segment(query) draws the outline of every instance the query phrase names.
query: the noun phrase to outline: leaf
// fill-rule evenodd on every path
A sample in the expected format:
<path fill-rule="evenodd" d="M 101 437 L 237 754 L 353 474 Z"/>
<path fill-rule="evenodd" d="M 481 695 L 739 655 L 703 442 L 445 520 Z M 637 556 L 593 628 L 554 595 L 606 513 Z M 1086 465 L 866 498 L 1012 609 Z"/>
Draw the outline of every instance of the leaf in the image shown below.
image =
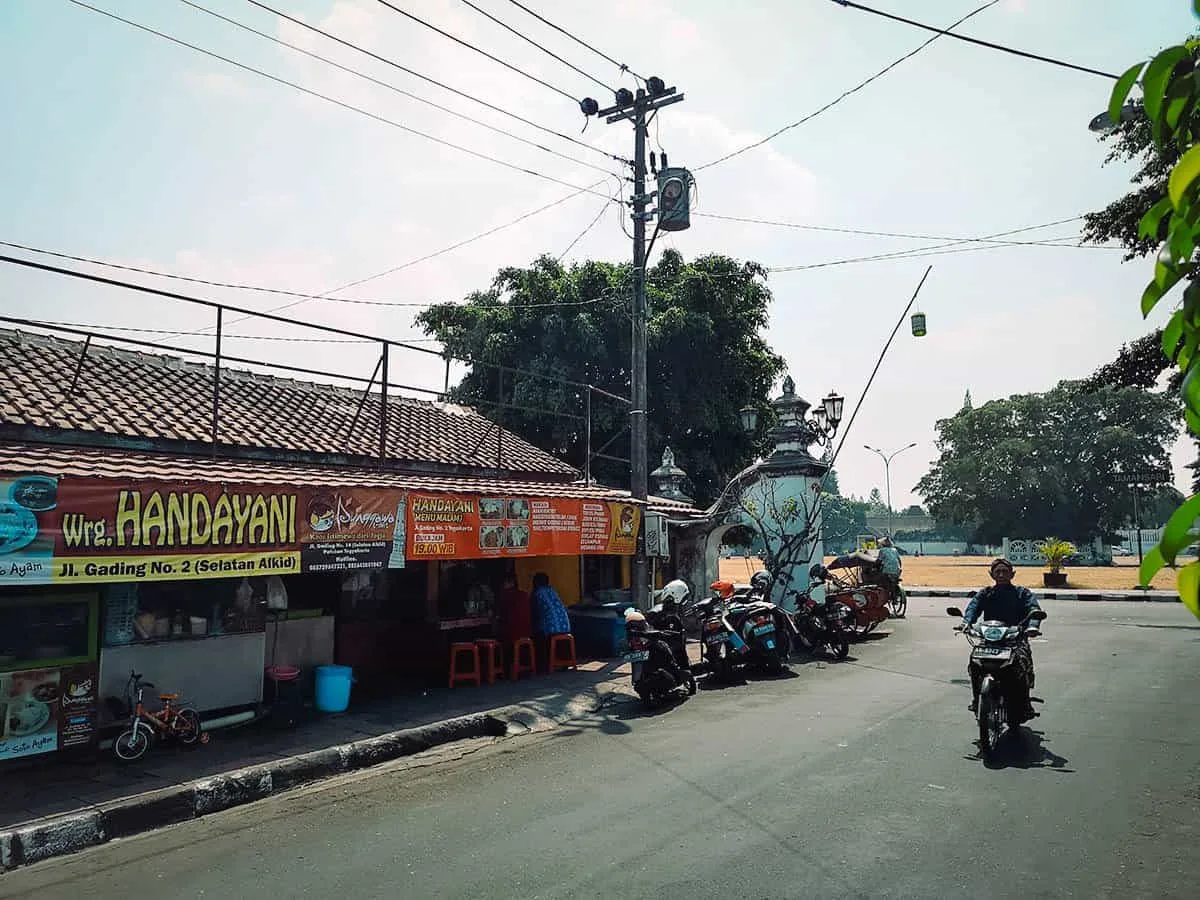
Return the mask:
<path fill-rule="evenodd" d="M 1161 248 L 1156 260 L 1154 272 L 1154 280 L 1164 295 L 1179 281 L 1183 273 L 1181 269 L 1174 264 L 1170 243 L 1170 241 Z"/>
<path fill-rule="evenodd" d="M 1162 119 L 1168 128 L 1176 129 L 1183 117 L 1183 112 L 1193 104 L 1196 87 L 1196 78 L 1194 72 L 1173 80 L 1168 86 L 1165 96 L 1165 107 Z"/>
<path fill-rule="evenodd" d="M 1195 617 L 1200 618 L 1200 562 L 1193 562 L 1182 568 L 1177 574 L 1176 585 L 1182 602 Z M 1195 1 L 1200 4 L 1200 0 Z"/>
<path fill-rule="evenodd" d="M 1179 161 L 1172 170 L 1168 182 L 1168 194 L 1174 207 L 1180 209 L 1187 192 L 1200 174 L 1200 144 L 1190 148 Z"/>
<path fill-rule="evenodd" d="M 1157 237 L 1163 217 L 1172 211 L 1173 207 L 1169 197 L 1164 196 L 1151 207 L 1143 216 L 1139 222 L 1138 229 L 1138 237 L 1144 239 L 1153 239 Z"/>
<path fill-rule="evenodd" d="M 1167 562 L 1173 564 L 1178 553 L 1192 542 L 1189 532 L 1193 525 L 1200 516 L 1200 495 L 1193 495 L 1176 509 L 1164 527 L 1159 549 Z"/>
<path fill-rule="evenodd" d="M 1129 68 L 1119 79 L 1114 86 L 1109 102 L 1108 113 L 1110 120 L 1114 125 L 1120 121 L 1121 110 L 1133 86 L 1146 63 L 1140 62 Z"/>
<path fill-rule="evenodd" d="M 1152 282 L 1148 284 L 1143 293 L 1141 301 L 1141 308 L 1143 317 L 1147 317 L 1163 296 L 1163 292 L 1156 282 Z"/>
<path fill-rule="evenodd" d="M 1168 81 L 1176 65 L 1189 56 L 1187 48 L 1183 46 L 1174 46 L 1161 51 L 1146 67 L 1142 83 L 1144 106 L 1147 114 L 1152 121 L 1159 121 L 1162 104 Z"/>
<path fill-rule="evenodd" d="M 1160 570 L 1166 566 L 1166 562 L 1158 546 L 1156 546 L 1146 553 L 1141 564 L 1139 576 L 1141 586 L 1146 587 Z"/>
<path fill-rule="evenodd" d="M 1200 416 L 1200 368 L 1190 368 L 1183 382 L 1181 389 L 1181 396 L 1187 409 Z"/>
<path fill-rule="evenodd" d="M 1173 362 L 1177 355 L 1183 334 L 1183 313 L 1178 311 L 1173 314 L 1163 330 L 1162 341 L 1162 347 L 1164 355 Z"/>

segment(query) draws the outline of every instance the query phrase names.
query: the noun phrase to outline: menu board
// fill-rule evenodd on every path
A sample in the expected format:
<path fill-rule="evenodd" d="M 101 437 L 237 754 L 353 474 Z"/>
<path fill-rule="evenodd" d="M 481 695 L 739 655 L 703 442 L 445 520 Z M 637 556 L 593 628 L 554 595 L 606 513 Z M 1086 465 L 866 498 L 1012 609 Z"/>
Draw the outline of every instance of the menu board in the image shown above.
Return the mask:
<path fill-rule="evenodd" d="M 98 674 L 95 662 L 64 667 L 28 670 L 0 673 L 0 761 L 90 746 L 97 737 L 97 710 Z"/>
<path fill-rule="evenodd" d="M 559 498 L 477 497 L 466 495 L 414 494 L 409 496 L 408 558 L 471 558 L 597 554 L 629 555 L 634 550 L 641 513 L 638 507 L 626 503 Z"/>

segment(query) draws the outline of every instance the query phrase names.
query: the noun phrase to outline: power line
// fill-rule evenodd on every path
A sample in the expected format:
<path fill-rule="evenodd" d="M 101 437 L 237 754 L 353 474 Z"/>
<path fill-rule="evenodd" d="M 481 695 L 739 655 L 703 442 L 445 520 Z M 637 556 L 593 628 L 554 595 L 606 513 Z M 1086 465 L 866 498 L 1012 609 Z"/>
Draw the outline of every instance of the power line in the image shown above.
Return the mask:
<path fill-rule="evenodd" d="M 944 34 L 948 34 L 954 28 L 996 4 L 1000 0 L 991 0 L 956 21 L 933 37 L 929 39 L 856 85 L 842 93 L 821 107 L 797 121 L 783 127 L 758 141 L 731 152 L 713 161 L 698 167 L 695 171 L 701 171 L 724 162 L 765 144 L 782 134 L 814 119 L 870 84 L 901 64 L 919 53 Z"/>
<path fill-rule="evenodd" d="M 609 203 L 604 203 L 594 218 L 590 222 L 570 243 L 557 257 L 557 261 L 561 263 L 563 259 L 575 246 L 582 239 L 593 229 L 607 211 L 609 207 Z"/>
<path fill-rule="evenodd" d="M 374 343 L 363 339 L 337 338 L 305 338 L 282 336 L 268 336 L 233 334 L 222 331 L 222 340 L 230 339 L 292 343 L 319 344 L 361 344 Z M 163 329 L 69 322 L 64 321 L 38 320 L 38 324 L 48 327 L 56 327 L 78 329 L 103 329 L 117 332 L 168 335 L 179 335 L 180 332 Z M 409 338 L 409 342 L 439 342 L 433 338 Z"/>
<path fill-rule="evenodd" d="M 613 175 L 607 168 L 561 153 L 546 146 L 447 107 L 377 78 L 264 32 L 189 0 L 179 0 L 185 5 L 248 32 L 372 83 L 458 118 L 574 163 Z"/>
<path fill-rule="evenodd" d="M 406 73 L 412 76 L 509 118 L 522 123 L 623 164 L 628 162 L 619 157 L 576 138 L 528 119 L 457 88 L 451 86 L 360 46 L 291 15 L 278 10 L 258 0 L 247 0 L 250 4 L 276 16 Z"/>
<path fill-rule="evenodd" d="M 469 0 L 462 0 L 463 3 L 481 15 L 550 56 L 559 62 L 603 88 L 615 94 L 615 89 L 601 81 L 582 69 L 576 66 L 531 38 L 475 4 Z"/>
<path fill-rule="evenodd" d="M 0 240 L 0 246 L 7 247 L 41 255 L 125 271 L 130 271 L 162 278 L 214 287 L 253 291 L 270 294 L 301 298 L 305 301 L 318 300 L 340 303 L 381 307 L 426 309 L 441 302 L 412 302 L 333 297 L 321 294 L 312 294 L 250 284 L 219 281 L 189 276 L 56 251 Z M 598 301 L 588 301 L 523 304 L 527 307 L 549 307 L 587 305 Z M 184 335 L 189 332 L 163 331 L 164 334 Z M 277 307 L 267 312 L 277 311 L 285 307 Z"/>
<path fill-rule="evenodd" d="M 219 60 L 272 81 L 333 104 L 414 135 L 508 169 L 537 177 L 547 181 L 582 191 L 589 190 L 538 171 L 521 166 L 428 134 L 362 108 L 319 92 L 187 42 L 173 36 L 96 7 L 80 0 L 67 0 L 76 5 L 205 55 Z M 602 197 L 598 192 L 590 191 Z"/>
<path fill-rule="evenodd" d="M 1028 247 L 1033 246 L 1078 249 L 1095 249 L 1067 243 L 1055 243 L 1051 241 L 1066 241 L 1075 240 L 1075 236 L 1065 236 L 1042 242 L 1022 242 L 1018 241 L 989 243 L 981 245 L 963 246 L 968 241 L 956 242 L 949 244 L 869 256 L 841 259 L 808 264 L 767 268 L 770 273 L 785 273 L 867 262 L 922 258 L 926 256 L 931 256 L 999 249 L 1009 247 Z"/>
<path fill-rule="evenodd" d="M 939 36 L 945 35 L 952 38 L 1024 58 L 1110 79 L 1117 80 L 1120 76 L 1108 72 L 1079 65 L 1062 60 L 1025 51 L 961 34 L 951 34 L 948 29 L 943 29 L 846 0 L 832 0 L 837 4 L 903 23 L 924 30 L 932 32 Z"/>
<path fill-rule="evenodd" d="M 957 242 L 962 241 L 982 243 L 1012 243 L 989 238 L 964 238 L 957 236 L 936 235 L 904 232 L 892 232 L 845 227 L 808 224 L 751 217 L 733 216 L 709 213 L 693 212 L 693 216 L 701 216 L 716 220 L 777 227 L 807 231 L 915 240 Z M 1034 230 L 1077 221 L 1084 217 L 1075 216 L 1022 230 Z M 1121 249 L 1098 245 L 1082 245 L 1088 249 Z M 927 248 L 912 248 L 918 250 Z"/>
<path fill-rule="evenodd" d="M 578 103 L 578 98 L 547 81 L 524 70 L 519 67 L 500 58 L 442 29 L 419 17 L 400 8 L 385 0 L 377 0 L 380 4 L 409 19 L 479 54 L 519 75 L 544 87 L 570 100 L 574 103 Z"/>
<path fill-rule="evenodd" d="M 630 69 L 628 65 L 619 62 L 612 57 L 563 28 L 550 21 L 532 9 L 517 0 L 508 1 L 546 25 L 569 38 L 615 66 L 623 73 L 627 72 L 644 83 L 647 79 Z"/>

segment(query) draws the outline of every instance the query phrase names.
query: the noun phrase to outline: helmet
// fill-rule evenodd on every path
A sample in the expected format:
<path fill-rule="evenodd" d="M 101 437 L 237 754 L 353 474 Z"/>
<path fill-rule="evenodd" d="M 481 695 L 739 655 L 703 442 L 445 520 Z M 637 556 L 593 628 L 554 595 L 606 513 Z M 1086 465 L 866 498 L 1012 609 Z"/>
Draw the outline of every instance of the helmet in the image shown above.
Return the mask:
<path fill-rule="evenodd" d="M 645 630 L 647 626 L 645 616 L 639 611 L 633 608 L 630 608 L 625 611 L 624 616 L 626 628 L 630 628 L 636 630 Z"/>
<path fill-rule="evenodd" d="M 809 571 L 810 580 L 819 581 L 823 582 L 829 578 L 829 570 L 822 563 L 817 563 L 812 566 Z"/>
<path fill-rule="evenodd" d="M 770 573 L 766 570 L 760 569 L 751 576 L 750 583 L 751 587 L 756 590 L 765 594 L 770 589 L 773 579 Z"/>
<path fill-rule="evenodd" d="M 667 584 L 661 591 L 659 597 L 664 606 L 675 605 L 681 605 L 686 601 L 690 594 L 690 588 L 687 583 L 679 579 L 675 579 Z"/>

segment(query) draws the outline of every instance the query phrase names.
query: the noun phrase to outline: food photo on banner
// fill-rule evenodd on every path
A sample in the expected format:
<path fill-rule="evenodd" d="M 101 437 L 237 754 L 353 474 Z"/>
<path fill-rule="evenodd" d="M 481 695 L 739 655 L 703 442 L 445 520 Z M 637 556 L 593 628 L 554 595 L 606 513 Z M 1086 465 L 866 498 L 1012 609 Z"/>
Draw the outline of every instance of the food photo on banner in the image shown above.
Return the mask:
<path fill-rule="evenodd" d="M 300 529 L 301 567 L 304 572 L 342 571 L 358 569 L 403 568 L 406 527 L 406 491 L 356 488 L 311 489 L 303 495 L 303 518 Z"/>
<path fill-rule="evenodd" d="M 484 558 L 500 556 L 544 556 L 594 554 L 628 555 L 634 552 L 641 511 L 636 506 L 627 503 L 559 498 L 474 497 L 462 495 L 410 493 L 408 500 L 408 558 Z"/>
<path fill-rule="evenodd" d="M 91 745 L 96 735 L 97 680 L 94 664 L 60 668 L 50 668 L 0 673 L 0 761 Z"/>

